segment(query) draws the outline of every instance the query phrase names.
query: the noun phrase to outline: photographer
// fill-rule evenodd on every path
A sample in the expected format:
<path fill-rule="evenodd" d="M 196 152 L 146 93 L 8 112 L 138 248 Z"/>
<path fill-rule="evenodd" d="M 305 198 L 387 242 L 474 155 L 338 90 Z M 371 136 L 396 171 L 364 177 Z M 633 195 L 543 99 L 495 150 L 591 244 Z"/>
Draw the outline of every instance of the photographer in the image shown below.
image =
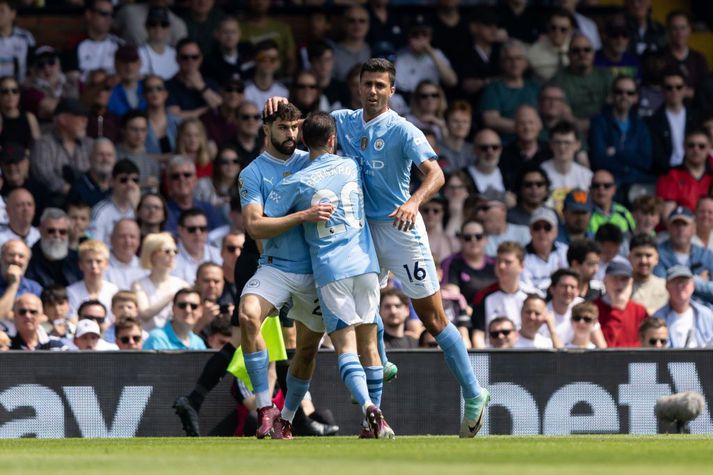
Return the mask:
<path fill-rule="evenodd" d="M 219 319 L 229 319 L 232 314 L 234 308 L 234 304 L 219 304 L 219 300 L 223 292 L 225 283 L 223 270 L 221 266 L 212 262 L 207 262 L 199 265 L 196 275 L 196 288 L 201 298 L 202 314 L 194 328 L 194 332 L 200 335 L 206 333 L 214 320 Z"/>

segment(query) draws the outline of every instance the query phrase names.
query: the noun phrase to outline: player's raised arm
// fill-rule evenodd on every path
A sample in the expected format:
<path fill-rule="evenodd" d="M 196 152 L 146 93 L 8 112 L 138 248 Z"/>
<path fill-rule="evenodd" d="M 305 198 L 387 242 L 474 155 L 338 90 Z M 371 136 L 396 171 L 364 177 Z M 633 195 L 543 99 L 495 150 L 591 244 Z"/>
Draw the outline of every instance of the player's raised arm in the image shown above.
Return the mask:
<path fill-rule="evenodd" d="M 427 200 L 439 191 L 445 182 L 443 171 L 435 160 L 428 160 L 420 163 L 419 168 L 424 175 L 423 181 L 419 187 L 412 195 L 408 201 L 394 210 L 389 216 L 394 218 L 393 225 L 400 230 L 407 231 L 414 227 L 421 203 Z"/>

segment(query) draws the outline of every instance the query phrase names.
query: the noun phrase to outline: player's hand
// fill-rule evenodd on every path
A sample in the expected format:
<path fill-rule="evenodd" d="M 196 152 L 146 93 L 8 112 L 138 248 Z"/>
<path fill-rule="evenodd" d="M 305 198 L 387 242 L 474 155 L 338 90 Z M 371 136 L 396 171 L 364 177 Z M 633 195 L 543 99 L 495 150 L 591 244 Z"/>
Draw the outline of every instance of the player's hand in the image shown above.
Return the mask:
<path fill-rule="evenodd" d="M 278 96 L 273 96 L 268 98 L 264 106 L 264 115 L 268 116 L 271 115 L 277 111 L 279 105 L 283 103 L 288 103 L 288 99 L 284 97 Z"/>
<path fill-rule="evenodd" d="M 11 285 L 20 282 L 23 274 L 21 267 L 15 264 L 10 264 L 7 269 L 6 276 L 7 285 Z"/>
<path fill-rule="evenodd" d="M 305 212 L 304 218 L 306 222 L 324 222 L 329 220 L 331 216 L 334 211 L 334 207 L 329 203 L 320 202 L 314 205 Z"/>
<path fill-rule="evenodd" d="M 406 202 L 389 215 L 389 217 L 394 219 L 393 224 L 394 227 L 401 231 L 408 231 L 414 228 L 418 212 L 418 206 L 410 202 Z"/>

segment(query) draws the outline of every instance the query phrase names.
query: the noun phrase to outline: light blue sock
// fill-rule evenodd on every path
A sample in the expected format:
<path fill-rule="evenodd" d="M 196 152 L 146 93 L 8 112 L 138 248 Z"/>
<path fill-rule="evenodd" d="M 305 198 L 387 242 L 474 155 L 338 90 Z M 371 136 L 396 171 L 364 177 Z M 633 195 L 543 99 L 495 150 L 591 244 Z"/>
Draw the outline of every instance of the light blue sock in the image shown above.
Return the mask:
<path fill-rule="evenodd" d="M 282 418 L 292 423 L 294 416 L 309 388 L 310 384 L 310 380 L 305 380 L 298 378 L 288 371 L 286 380 L 287 384 L 287 393 L 286 393 L 284 406 L 282 412 Z"/>
<path fill-rule="evenodd" d="M 383 386 L 383 366 L 366 366 L 364 368 L 368 390 L 370 398 L 374 405 L 380 408 Z"/>
<path fill-rule="evenodd" d="M 363 409 L 367 406 L 372 403 L 367 385 L 365 372 L 356 353 L 344 353 L 338 356 L 338 366 L 341 378 L 351 394 Z"/>
<path fill-rule="evenodd" d="M 456 378 L 460 385 L 465 399 L 476 397 L 479 395 L 481 388 L 471 366 L 469 357 L 460 333 L 452 323 L 449 323 L 443 331 L 435 337 L 438 344 L 444 353 L 446 363 L 450 370 Z"/>
<path fill-rule="evenodd" d="M 264 350 L 256 352 L 243 354 L 246 368 L 256 396 L 258 408 L 269 406 L 272 404 L 269 393 L 268 374 L 269 359 L 267 350 Z"/>
<path fill-rule="evenodd" d="M 384 328 L 383 321 L 380 315 L 377 313 L 375 318 L 375 322 L 377 326 L 377 345 L 380 358 L 383 366 L 385 366 L 388 361 L 384 343 Z"/>

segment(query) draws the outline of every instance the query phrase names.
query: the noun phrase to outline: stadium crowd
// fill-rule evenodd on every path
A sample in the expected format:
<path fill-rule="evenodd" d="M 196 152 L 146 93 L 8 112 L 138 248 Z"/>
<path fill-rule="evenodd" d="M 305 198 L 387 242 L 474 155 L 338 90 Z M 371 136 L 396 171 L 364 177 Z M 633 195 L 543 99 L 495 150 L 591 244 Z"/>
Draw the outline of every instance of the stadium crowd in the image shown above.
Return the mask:
<path fill-rule="evenodd" d="M 440 0 L 429 12 L 405 19 L 394 15 L 387 0 L 377 0 L 309 13 L 309 37 L 297 43 L 288 24 L 274 16 L 270 0 L 249 0 L 237 10 L 232 2 L 151 0 L 146 3 L 82 0 L 84 30 L 66 44 L 37 44 L 31 31 L 15 26 L 19 7 L 36 2 L 0 0 L 0 350 L 220 349 L 231 336 L 230 317 L 242 288 L 235 275 L 246 240 L 236 188 L 239 172 L 263 151 L 262 108 L 268 97 L 285 96 L 304 113 L 359 107 L 359 65 L 374 55 L 394 60 L 397 86 L 390 106 L 425 132 L 447 177 L 445 187 L 421 207 L 434 258 L 440 263 L 442 295 L 448 314 L 470 348 L 704 347 L 713 345 L 713 92 L 713 80 L 704 55 L 689 46 L 692 24 L 688 12 L 671 11 L 664 26 L 651 19 L 651 0 L 625 0 L 625 9 L 594 21 L 578 12 L 578 0 L 535 2 L 506 0 L 464 11 L 457 0 Z M 386 348 L 436 347 L 395 281 L 381 293 Z"/>

